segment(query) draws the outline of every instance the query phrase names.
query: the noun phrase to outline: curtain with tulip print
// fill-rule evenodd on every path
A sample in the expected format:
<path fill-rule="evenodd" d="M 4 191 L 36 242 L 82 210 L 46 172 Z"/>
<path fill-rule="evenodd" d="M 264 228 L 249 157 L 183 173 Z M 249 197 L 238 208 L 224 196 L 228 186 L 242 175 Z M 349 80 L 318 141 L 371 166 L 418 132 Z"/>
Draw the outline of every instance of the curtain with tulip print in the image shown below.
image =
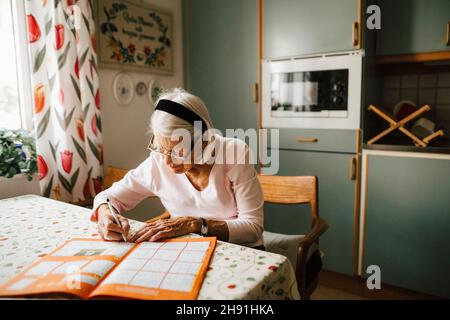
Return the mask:
<path fill-rule="evenodd" d="M 68 202 L 82 202 L 91 198 L 101 191 L 103 170 L 103 153 L 101 129 L 99 91 L 93 6 L 92 0 L 24 0 L 26 5 L 29 51 L 32 73 L 31 77 L 34 99 L 34 125 L 36 133 L 36 144 L 39 176 L 41 192 L 44 196 Z"/>

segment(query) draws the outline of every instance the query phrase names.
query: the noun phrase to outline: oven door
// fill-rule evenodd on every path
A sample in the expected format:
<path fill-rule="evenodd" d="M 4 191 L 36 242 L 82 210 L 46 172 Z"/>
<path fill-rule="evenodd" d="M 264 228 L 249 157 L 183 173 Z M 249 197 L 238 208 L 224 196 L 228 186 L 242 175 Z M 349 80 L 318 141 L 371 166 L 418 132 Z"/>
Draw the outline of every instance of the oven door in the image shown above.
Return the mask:
<path fill-rule="evenodd" d="M 351 53 L 319 56 L 304 58 L 295 58 L 275 61 L 266 59 L 262 64 L 262 126 L 268 128 L 304 128 L 327 129 L 358 129 L 360 125 L 361 92 L 362 70 L 362 56 L 359 52 Z"/>

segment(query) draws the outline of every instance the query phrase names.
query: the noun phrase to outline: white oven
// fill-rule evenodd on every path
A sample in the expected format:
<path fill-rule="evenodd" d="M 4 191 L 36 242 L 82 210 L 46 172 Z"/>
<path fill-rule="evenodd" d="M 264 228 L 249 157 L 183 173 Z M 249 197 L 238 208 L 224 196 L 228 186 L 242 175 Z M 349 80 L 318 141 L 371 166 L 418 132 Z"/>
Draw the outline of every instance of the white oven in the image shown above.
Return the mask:
<path fill-rule="evenodd" d="M 280 59 L 263 60 L 262 65 L 262 126 L 266 128 L 304 128 L 327 129 L 358 129 L 360 125 L 361 91 L 362 75 L 362 63 L 363 51 L 346 52 Z"/>

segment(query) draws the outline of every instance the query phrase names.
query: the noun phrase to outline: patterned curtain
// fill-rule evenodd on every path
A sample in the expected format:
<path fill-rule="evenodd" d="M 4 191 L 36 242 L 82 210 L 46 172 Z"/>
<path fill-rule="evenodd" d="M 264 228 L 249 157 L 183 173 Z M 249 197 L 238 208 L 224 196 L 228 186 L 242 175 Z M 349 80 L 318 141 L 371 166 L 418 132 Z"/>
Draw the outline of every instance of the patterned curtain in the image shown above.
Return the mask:
<path fill-rule="evenodd" d="M 96 51 L 95 28 L 92 0 L 23 0 L 26 5 L 29 50 L 31 71 L 31 78 L 34 100 L 34 124 L 36 132 L 36 143 L 41 193 L 45 196 L 68 202 L 82 202 L 91 198 L 101 191 L 103 170 L 103 152 L 100 115 L 99 86 Z"/>

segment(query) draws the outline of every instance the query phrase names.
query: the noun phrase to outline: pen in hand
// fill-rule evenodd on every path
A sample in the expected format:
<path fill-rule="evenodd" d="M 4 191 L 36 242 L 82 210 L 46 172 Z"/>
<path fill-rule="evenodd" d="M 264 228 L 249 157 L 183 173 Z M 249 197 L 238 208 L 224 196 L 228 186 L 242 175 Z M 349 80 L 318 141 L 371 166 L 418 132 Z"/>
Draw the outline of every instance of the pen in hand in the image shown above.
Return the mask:
<path fill-rule="evenodd" d="M 118 218 L 116 213 L 113 207 L 110 202 L 109 198 L 107 198 L 107 203 L 110 211 L 116 223 L 122 230 L 121 234 L 124 241 L 127 242 L 127 239 L 123 233 L 123 229 L 124 231 L 122 224 L 120 222 L 119 218 Z"/>

